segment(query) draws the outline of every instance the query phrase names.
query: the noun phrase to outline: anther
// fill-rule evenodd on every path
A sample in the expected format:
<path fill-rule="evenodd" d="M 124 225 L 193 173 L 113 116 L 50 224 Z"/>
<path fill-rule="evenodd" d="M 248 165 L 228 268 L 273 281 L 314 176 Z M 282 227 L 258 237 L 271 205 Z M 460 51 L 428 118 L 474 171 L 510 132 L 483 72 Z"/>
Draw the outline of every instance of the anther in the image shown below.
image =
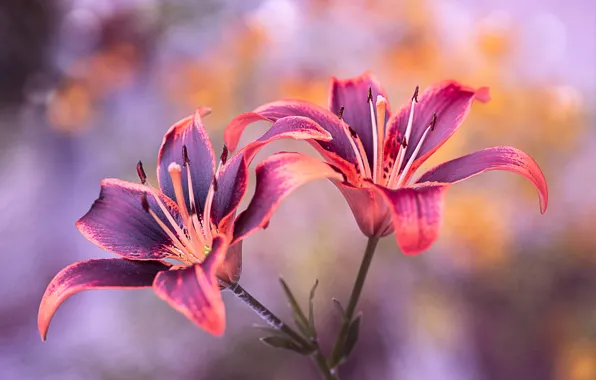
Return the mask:
<path fill-rule="evenodd" d="M 404 136 L 401 142 L 401 144 L 404 149 L 407 148 L 408 145 L 406 137 Z"/>
<path fill-rule="evenodd" d="M 432 119 L 430 125 L 430 130 L 433 131 L 434 131 L 435 126 L 437 121 L 437 117 L 436 113 L 433 113 Z"/>
<path fill-rule="evenodd" d="M 218 184 L 216 176 L 214 174 L 213 179 L 213 191 L 216 192 L 217 192 L 218 186 Z"/>
<path fill-rule="evenodd" d="M 143 185 L 146 184 L 147 180 L 147 177 L 145 172 L 143 168 L 143 165 L 141 161 L 138 161 L 136 168 L 138 176 L 139 176 L 140 180 Z"/>
<path fill-rule="evenodd" d="M 417 104 L 418 102 L 419 86 L 417 85 L 415 89 L 415 91 L 412 98 L 412 101 L 415 101 Z"/>
<path fill-rule="evenodd" d="M 372 93 L 372 89 L 373 88 L 369 87 L 368 92 L 367 104 L 368 102 L 372 102 L 373 98 Z"/>
<path fill-rule="evenodd" d="M 229 153 L 227 146 L 224 143 L 222 152 L 220 158 L 221 161 L 224 165 L 227 161 Z"/>
<path fill-rule="evenodd" d="M 188 155 L 188 151 L 186 145 L 183 145 L 182 149 L 183 165 L 185 167 L 190 164 L 189 156 Z"/>
<path fill-rule="evenodd" d="M 343 106 L 341 106 L 339 110 L 337 115 L 340 121 L 341 119 L 342 121 L 343 114 L 345 107 Z"/>
<path fill-rule="evenodd" d="M 141 202 L 143 210 L 148 213 L 150 208 L 147 197 L 147 193 L 143 192 L 141 198 Z"/>
<path fill-rule="evenodd" d="M 349 131 L 351 135 L 354 139 L 357 139 L 358 138 L 358 134 L 357 133 L 351 126 L 348 126 Z"/>

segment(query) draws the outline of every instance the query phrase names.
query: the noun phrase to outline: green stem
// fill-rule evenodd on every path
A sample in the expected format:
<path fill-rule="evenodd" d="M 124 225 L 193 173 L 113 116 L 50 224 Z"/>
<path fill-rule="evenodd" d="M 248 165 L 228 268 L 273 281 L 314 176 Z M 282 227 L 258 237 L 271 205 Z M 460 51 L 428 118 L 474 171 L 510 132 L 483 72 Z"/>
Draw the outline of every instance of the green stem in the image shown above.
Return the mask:
<path fill-rule="evenodd" d="M 348 305 L 345 312 L 345 318 L 341 326 L 339 334 L 332 351 L 330 358 L 330 362 L 332 365 L 331 372 L 336 374 L 340 359 L 340 355 L 346 340 L 349 330 L 363 287 L 375 251 L 380 237 L 370 237 L 368 241 L 362 262 L 356 279 L 353 288 Z"/>
<path fill-rule="evenodd" d="M 229 286 L 228 288 L 239 299 L 247 305 L 269 325 L 274 328 L 281 331 L 303 347 L 314 347 L 315 350 L 312 356 L 320 370 L 322 375 L 325 380 L 335 380 L 337 379 L 331 372 L 324 357 L 321 352 L 319 347 L 318 342 L 309 342 L 285 323 L 266 307 L 262 304 L 243 288 L 240 284 L 236 283 Z"/>

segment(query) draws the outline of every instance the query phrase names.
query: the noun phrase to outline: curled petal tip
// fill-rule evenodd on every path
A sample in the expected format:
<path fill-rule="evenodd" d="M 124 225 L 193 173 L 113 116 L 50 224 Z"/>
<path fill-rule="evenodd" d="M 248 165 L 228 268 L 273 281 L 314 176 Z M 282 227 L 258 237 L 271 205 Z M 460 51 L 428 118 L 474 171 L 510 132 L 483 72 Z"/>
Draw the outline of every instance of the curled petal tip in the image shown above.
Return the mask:
<path fill-rule="evenodd" d="M 203 118 L 211 114 L 212 113 L 212 109 L 210 107 L 200 106 L 196 109 L 195 113 L 199 115 L 202 119 Z"/>
<path fill-rule="evenodd" d="M 476 90 L 475 99 L 483 103 L 489 102 L 491 99 L 490 91 L 489 87 L 481 87 Z"/>

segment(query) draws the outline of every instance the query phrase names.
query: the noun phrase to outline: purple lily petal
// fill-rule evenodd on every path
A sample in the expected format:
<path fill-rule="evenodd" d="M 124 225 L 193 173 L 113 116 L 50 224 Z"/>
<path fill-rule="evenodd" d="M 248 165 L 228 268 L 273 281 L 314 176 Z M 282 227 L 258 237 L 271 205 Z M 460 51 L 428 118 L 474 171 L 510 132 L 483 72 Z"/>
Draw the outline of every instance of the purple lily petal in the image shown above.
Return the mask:
<path fill-rule="evenodd" d="M 153 284 L 154 291 L 158 296 L 167 302 L 176 310 L 181 313 L 198 326 L 216 336 L 221 336 L 225 329 L 225 310 L 216 276 L 216 272 L 224 260 L 228 246 L 228 240 L 220 234 L 213 239 L 212 250 L 203 263 L 182 269 L 158 273 Z"/>
<path fill-rule="evenodd" d="M 516 148 L 503 146 L 499 146 L 482 150 L 441 164 L 424 173 L 418 181 L 418 183 L 429 182 L 454 183 L 458 182 L 487 171 L 496 170 L 505 170 L 520 174 L 529 180 L 534 185 L 538 192 L 540 203 L 540 207 L 542 214 L 546 211 L 548 203 L 548 192 L 547 183 L 543 173 L 536 162 L 526 153 Z"/>
<path fill-rule="evenodd" d="M 334 77 L 331 78 L 329 105 L 330 111 L 334 114 L 338 114 L 341 108 L 344 107 L 342 115 L 342 119 L 355 130 L 362 141 L 368 160 L 368 162 L 372 164 L 374 156 L 377 153 L 373 151 L 373 131 L 371 121 L 370 106 L 368 100 L 369 89 L 371 89 L 372 95 L 373 109 L 375 109 L 376 99 L 379 94 L 387 99 L 387 94 L 369 72 L 365 72 L 360 76 L 343 80 L 339 80 Z M 385 121 L 390 119 L 390 109 L 389 105 L 386 109 Z M 376 119 L 376 109 L 375 111 L 375 121 Z"/>
<path fill-rule="evenodd" d="M 375 185 L 373 188 L 384 197 L 392 213 L 393 227 L 398 245 L 406 255 L 416 255 L 427 249 L 435 242 L 438 237 L 442 223 L 443 202 L 444 194 L 449 185 L 429 183 L 412 187 L 393 190 L 380 186 Z"/>
<path fill-rule="evenodd" d="M 149 213 L 143 209 L 143 194 L 147 194 L 147 201 L 150 208 L 165 224 L 170 225 L 154 198 L 145 186 L 116 179 L 104 179 L 101 183 L 101 189 L 99 197 L 94 203 L 91 208 L 76 224 L 77 228 L 87 239 L 105 250 L 115 253 L 129 259 L 140 260 L 147 260 L 162 259 L 168 256 L 166 247 L 173 245 L 171 240 Z M 176 221 L 181 221 L 177 207 L 170 199 L 161 194 L 160 198 Z"/>
<path fill-rule="evenodd" d="M 403 168 L 409 160 L 425 131 L 429 126 L 433 118 L 433 114 L 436 113 L 437 119 L 434 130 L 427 135 L 409 172 L 412 173 L 455 133 L 469 112 L 474 99 L 486 102 L 491 98 L 486 87 L 476 90 L 464 86 L 454 81 L 444 81 L 425 90 L 415 107 L 411 134 L 402 167 Z M 406 131 L 410 110 L 410 104 L 406 104 L 388 121 L 387 126 L 388 132 L 385 147 L 385 157 L 396 157 L 399 144 Z"/>
<path fill-rule="evenodd" d="M 242 271 L 242 241 L 238 241 L 227 249 L 227 252 L 224 261 L 218 270 L 216 276 L 227 283 L 232 284 L 237 283 L 240 279 Z"/>
<path fill-rule="evenodd" d="M 358 159 L 351 145 L 350 138 L 346 132 L 346 124 L 339 120 L 338 116 L 319 106 L 309 102 L 297 100 L 284 100 L 266 104 L 258 108 L 252 113 L 241 114 L 230 122 L 225 131 L 225 141 L 227 146 L 231 149 L 237 147 L 240 136 L 248 124 L 252 123 L 259 120 L 266 120 L 274 122 L 282 118 L 290 116 L 301 116 L 309 118 L 318 124 L 324 129 L 330 133 L 333 138 L 331 141 L 313 141 L 319 148 L 320 153 L 327 159 L 325 152 L 331 152 L 335 153 L 343 159 L 357 166 Z"/>
<path fill-rule="evenodd" d="M 258 165 L 256 169 L 257 184 L 254 196 L 246 210 L 239 215 L 235 223 L 234 242 L 238 241 L 260 228 L 264 228 L 268 223 L 273 213 L 284 198 L 297 188 L 311 181 L 322 178 L 327 178 L 337 181 L 343 181 L 343 175 L 327 164 L 315 158 L 298 153 L 283 152 L 271 156 Z"/>
<path fill-rule="evenodd" d="M 269 143 L 278 139 L 289 138 L 297 140 L 330 141 L 332 136 L 312 120 L 305 117 L 291 116 L 278 119 L 264 135 L 246 146 L 238 152 L 222 167 L 218 176 L 218 188 L 214 198 L 212 214 L 214 223 L 218 225 L 233 217 L 246 191 L 248 176 L 248 167 L 259 150 Z"/>
<path fill-rule="evenodd" d="M 182 169 L 182 182 L 187 208 L 189 204 L 187 172 L 189 165 L 193 184 L 193 191 L 196 204 L 200 206 L 205 204 L 206 197 L 215 171 L 215 158 L 212 145 L 203 124 L 202 117 L 205 112 L 203 108 L 199 108 L 194 115 L 181 120 L 172 126 L 165 135 L 159 151 L 157 169 L 158 180 L 163 193 L 172 199 L 176 199 L 173 184 L 168 169 L 170 163 L 175 162 L 184 167 L 183 146 L 187 147 L 188 156 L 190 164 Z"/>
<path fill-rule="evenodd" d="M 45 340 L 51 319 L 59 306 L 69 297 L 84 290 L 99 289 L 134 289 L 151 287 L 155 277 L 159 272 L 168 270 L 171 265 L 157 261 L 134 261 L 123 259 L 93 259 L 72 264 L 60 271 L 50 282 L 42 298 L 38 315 L 38 327 L 42 340 Z"/>

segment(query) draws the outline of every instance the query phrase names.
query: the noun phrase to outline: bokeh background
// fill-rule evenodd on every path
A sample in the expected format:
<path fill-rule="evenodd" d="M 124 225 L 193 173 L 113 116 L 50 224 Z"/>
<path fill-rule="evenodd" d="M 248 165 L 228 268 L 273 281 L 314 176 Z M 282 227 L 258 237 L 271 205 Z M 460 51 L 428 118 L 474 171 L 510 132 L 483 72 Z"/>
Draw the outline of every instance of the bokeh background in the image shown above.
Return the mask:
<path fill-rule="evenodd" d="M 474 86 L 491 86 L 492 102 L 475 105 L 463 128 L 431 160 L 430 165 L 492 145 L 513 145 L 534 155 L 548 177 L 551 199 L 548 212 L 541 216 L 533 186 L 513 174 L 492 172 L 453 187 L 448 194 L 445 226 L 437 245 L 418 257 L 402 256 L 393 238 L 382 239 L 359 308 L 365 312 L 361 338 L 341 376 L 347 379 L 531 379 L 596 380 L 596 160 L 596 3 L 588 0 L 381 0 L 248 0 L 164 1 L 154 0 L 3 0 L 0 5 L 0 244 L 3 263 L 0 278 L 0 379 L 317 379 L 315 366 L 303 357 L 271 349 L 259 343 L 258 317 L 226 292 L 228 330 L 222 339 L 213 338 L 195 327 L 147 290 L 86 292 L 69 299 L 56 313 L 47 342 L 41 343 L 36 327 L 37 306 L 47 283 L 63 267 L 77 260 L 112 256 L 86 241 L 73 225 L 97 197 L 100 179 L 111 176 L 136 181 L 134 165 L 141 158 L 152 173 L 163 133 L 174 122 L 204 104 L 215 110 L 205 121 L 216 147 L 221 145 L 224 125 L 236 114 L 281 97 L 297 97 L 325 105 L 329 76 L 349 77 L 370 68 L 387 89 L 394 108 L 410 98 L 413 88 L 449 78 Z M 245 241 L 243 286 L 288 322 L 291 316 L 276 277 L 281 273 L 304 303 L 315 277 L 321 281 L 315 301 L 317 320 L 324 348 L 328 350 L 339 326 L 330 297 L 346 301 L 366 243 L 340 194 L 329 181 L 318 181 L 298 190 L 280 207 L 269 228 Z M 310 151 L 297 142 L 279 142 L 258 157 L 280 150 Z M 260 136 L 263 126 L 249 128 L 246 140 Z"/>

